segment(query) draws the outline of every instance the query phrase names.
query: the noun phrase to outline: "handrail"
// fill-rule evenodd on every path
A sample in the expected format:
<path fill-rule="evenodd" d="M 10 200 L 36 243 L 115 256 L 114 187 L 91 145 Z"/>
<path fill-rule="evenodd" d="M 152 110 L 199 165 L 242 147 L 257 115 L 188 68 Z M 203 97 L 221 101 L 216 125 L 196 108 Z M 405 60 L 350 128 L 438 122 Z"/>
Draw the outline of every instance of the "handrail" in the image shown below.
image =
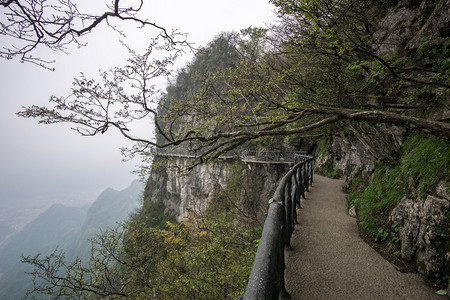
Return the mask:
<path fill-rule="evenodd" d="M 262 162 L 273 163 L 295 163 L 295 159 L 298 157 L 306 157 L 302 152 L 290 151 L 273 151 L 263 150 L 259 151 L 253 150 L 245 150 L 240 153 L 240 158 L 243 162 L 264 163 Z M 184 148 L 166 149 L 159 149 L 153 148 L 149 151 L 155 156 L 170 157 L 174 157 L 189 158 L 196 159 L 202 155 L 194 151 L 190 151 Z M 235 158 L 235 154 L 232 152 L 218 157 L 220 159 L 231 159 Z"/>
<path fill-rule="evenodd" d="M 294 228 L 295 224 L 298 224 L 296 210 L 296 206 L 301 207 L 300 197 L 305 198 L 305 192 L 308 191 L 313 179 L 313 175 L 314 157 L 300 155 L 295 157 L 295 164 L 285 176 L 280 181 L 272 199 L 269 202 L 269 207 L 262 234 L 255 258 L 253 266 L 244 296 L 237 299 L 251 300 L 274 299 L 288 299 L 289 296 L 285 288 L 284 275 L 285 266 L 284 255 L 284 249 L 291 249 L 290 241 Z"/>
<path fill-rule="evenodd" d="M 149 151 L 155 156 L 179 158 L 197 159 L 201 157 L 201 153 L 199 153 L 195 151 L 191 151 L 187 149 L 183 148 L 173 148 L 169 149 L 165 148 L 163 149 L 153 148 Z M 235 158 L 234 154 L 231 152 L 224 155 L 222 155 L 218 157 L 218 159 L 225 160 L 233 159 Z"/>
<path fill-rule="evenodd" d="M 244 161 L 250 160 L 263 161 L 294 161 L 296 156 L 303 156 L 303 153 L 294 151 L 273 151 L 263 150 L 259 151 L 255 150 L 245 150 L 241 152 L 241 159 Z"/>

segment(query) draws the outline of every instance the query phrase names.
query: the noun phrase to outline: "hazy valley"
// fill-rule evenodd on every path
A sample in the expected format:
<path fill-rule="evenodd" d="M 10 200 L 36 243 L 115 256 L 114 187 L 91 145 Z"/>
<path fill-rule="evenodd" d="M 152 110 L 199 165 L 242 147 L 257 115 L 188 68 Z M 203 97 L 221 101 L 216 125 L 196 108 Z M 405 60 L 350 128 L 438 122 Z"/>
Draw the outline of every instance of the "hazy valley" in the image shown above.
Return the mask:
<path fill-rule="evenodd" d="M 29 276 L 24 273 L 31 270 L 20 262 L 22 255 L 35 255 L 39 253 L 43 255 L 48 255 L 56 248 L 64 250 L 68 259 L 72 259 L 86 255 L 90 249 L 88 239 L 94 237 L 97 233 L 122 221 L 139 206 L 141 196 L 143 188 L 143 184 L 135 180 L 128 188 L 120 191 L 109 188 L 102 192 L 92 204 L 85 204 L 81 206 L 68 206 L 69 201 L 63 201 L 64 204 L 54 204 L 42 212 L 42 207 L 38 205 L 20 208 L 20 203 L 1 211 L 0 216 L 0 274 L 0 299 L 20 299 L 24 296 L 26 291 L 32 284 Z"/>

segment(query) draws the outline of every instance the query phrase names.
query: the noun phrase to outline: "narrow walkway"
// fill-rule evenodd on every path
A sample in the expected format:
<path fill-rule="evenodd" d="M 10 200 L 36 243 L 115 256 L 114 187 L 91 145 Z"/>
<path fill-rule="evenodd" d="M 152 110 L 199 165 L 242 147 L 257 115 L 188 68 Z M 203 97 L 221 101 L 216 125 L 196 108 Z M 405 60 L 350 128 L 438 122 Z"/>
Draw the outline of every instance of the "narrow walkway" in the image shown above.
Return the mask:
<path fill-rule="evenodd" d="M 343 182 L 316 175 L 311 190 L 302 201 L 303 209 L 298 210 L 300 225 L 296 225 L 292 240 L 293 251 L 286 251 L 286 288 L 293 300 L 304 299 L 438 299 L 444 299 L 435 294 L 431 288 L 425 285 L 422 278 L 417 274 L 408 274 L 399 272 L 359 237 L 356 220 L 348 215 L 346 205 L 346 196 L 342 190 Z"/>

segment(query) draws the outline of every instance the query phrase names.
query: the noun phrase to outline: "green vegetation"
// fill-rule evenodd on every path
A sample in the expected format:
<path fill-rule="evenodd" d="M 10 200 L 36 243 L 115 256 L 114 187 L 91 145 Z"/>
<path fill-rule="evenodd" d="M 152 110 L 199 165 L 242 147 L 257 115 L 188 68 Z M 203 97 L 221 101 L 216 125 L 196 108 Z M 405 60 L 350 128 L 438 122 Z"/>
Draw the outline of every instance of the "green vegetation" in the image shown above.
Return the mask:
<path fill-rule="evenodd" d="M 250 228 L 243 224 L 234 224 L 228 213 L 219 214 L 215 213 L 213 217 L 208 215 L 202 218 L 196 218 L 178 225 L 169 224 L 168 229 L 162 232 L 164 239 L 164 245 L 167 250 L 164 260 L 158 263 L 159 280 L 156 290 L 161 299 L 236 299 L 238 295 L 243 294 L 251 269 L 256 249 L 254 241 L 258 238 L 260 232 L 255 228 Z"/>
<path fill-rule="evenodd" d="M 442 73 L 436 73 L 435 77 L 442 80 L 443 76 L 448 76 L 448 72 L 450 69 L 450 41 L 447 41 L 443 43 L 434 42 L 422 44 L 416 51 L 414 59 L 419 60 L 426 59 L 430 60 L 436 70 L 438 70 Z"/>
<path fill-rule="evenodd" d="M 165 247 L 168 251 L 164 261 L 160 262 L 160 271 L 161 281 L 157 290 L 161 290 L 160 294 L 162 299 L 234 299 L 243 294 L 252 267 L 257 245 L 255 241 L 260 237 L 261 228 L 255 219 L 243 215 L 239 208 L 243 171 L 243 163 L 236 163 L 230 169 L 230 177 L 224 190 L 217 189 L 215 198 L 206 212 L 195 212 L 182 224 L 169 223 L 167 228 L 162 233 Z"/>
<path fill-rule="evenodd" d="M 357 207 L 358 211 L 359 224 L 376 239 L 386 239 L 392 230 L 388 228 L 381 227 L 385 222 L 391 210 L 400 202 L 403 197 L 410 197 L 414 195 L 421 195 L 434 194 L 434 189 L 440 180 L 450 180 L 450 172 L 449 168 L 450 164 L 450 143 L 435 137 L 415 132 L 410 134 L 402 147 L 403 154 L 395 165 L 380 165 L 376 167 L 373 179 L 368 185 L 366 180 L 359 176 L 354 179 L 349 187 L 349 204 Z"/>
<path fill-rule="evenodd" d="M 340 178 L 342 175 L 342 170 L 341 170 L 338 168 L 333 168 L 333 161 L 334 160 L 330 159 L 326 161 L 326 163 L 320 168 L 316 168 L 315 171 L 316 173 L 332 178 Z"/>
<path fill-rule="evenodd" d="M 423 195 L 431 190 L 439 181 L 444 179 L 448 181 L 450 178 L 450 154 L 450 143 L 432 136 L 428 136 L 421 134 L 414 134 L 409 137 L 404 146 L 404 153 L 401 165 L 401 173 L 408 178 L 414 178 L 414 184 L 416 191 Z"/>

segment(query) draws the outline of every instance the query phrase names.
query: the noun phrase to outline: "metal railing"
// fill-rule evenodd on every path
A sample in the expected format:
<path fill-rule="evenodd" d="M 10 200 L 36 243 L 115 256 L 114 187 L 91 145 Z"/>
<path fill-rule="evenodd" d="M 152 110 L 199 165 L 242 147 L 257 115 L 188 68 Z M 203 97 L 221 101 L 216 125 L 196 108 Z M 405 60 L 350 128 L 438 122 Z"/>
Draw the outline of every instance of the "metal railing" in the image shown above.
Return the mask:
<path fill-rule="evenodd" d="M 245 162 L 284 162 L 295 163 L 295 159 L 302 157 L 307 157 L 300 152 L 290 151 L 271 151 L 263 150 L 259 151 L 253 150 L 245 150 L 240 153 L 240 159 Z M 201 153 L 182 148 L 178 148 L 162 149 L 157 149 L 155 148 L 151 149 L 151 153 L 156 156 L 175 157 L 191 158 L 195 159 L 200 157 Z M 219 155 L 219 159 L 230 159 L 235 157 L 236 152 L 230 152 L 220 156 Z"/>
<path fill-rule="evenodd" d="M 172 148 L 167 148 L 161 149 L 153 148 L 150 152 L 155 156 L 170 157 L 177 158 L 177 157 L 181 158 L 196 159 L 200 158 L 203 152 L 190 150 L 185 148 L 179 147 L 170 147 Z M 234 153 L 232 152 L 228 152 L 230 153 L 225 153 L 225 154 L 218 157 L 218 158 L 223 160 L 232 159 L 234 158 Z"/>
<path fill-rule="evenodd" d="M 296 156 L 303 156 L 303 153 L 292 151 L 269 151 L 261 150 L 263 151 L 249 150 L 245 150 L 241 152 L 241 159 L 244 161 L 254 160 L 255 161 L 294 161 Z"/>
<path fill-rule="evenodd" d="M 269 207 L 262 234 L 255 258 L 253 266 L 244 296 L 241 296 L 237 299 L 251 300 L 274 299 L 288 299 L 289 296 L 285 288 L 284 273 L 285 268 L 284 249 L 291 249 L 290 241 L 294 228 L 295 224 L 298 224 L 296 210 L 296 206 L 301 207 L 301 197 L 305 198 L 305 192 L 308 191 L 313 179 L 314 158 L 309 156 L 297 155 L 295 158 L 295 164 L 285 176 L 281 180 L 272 198 L 269 202 Z"/>

